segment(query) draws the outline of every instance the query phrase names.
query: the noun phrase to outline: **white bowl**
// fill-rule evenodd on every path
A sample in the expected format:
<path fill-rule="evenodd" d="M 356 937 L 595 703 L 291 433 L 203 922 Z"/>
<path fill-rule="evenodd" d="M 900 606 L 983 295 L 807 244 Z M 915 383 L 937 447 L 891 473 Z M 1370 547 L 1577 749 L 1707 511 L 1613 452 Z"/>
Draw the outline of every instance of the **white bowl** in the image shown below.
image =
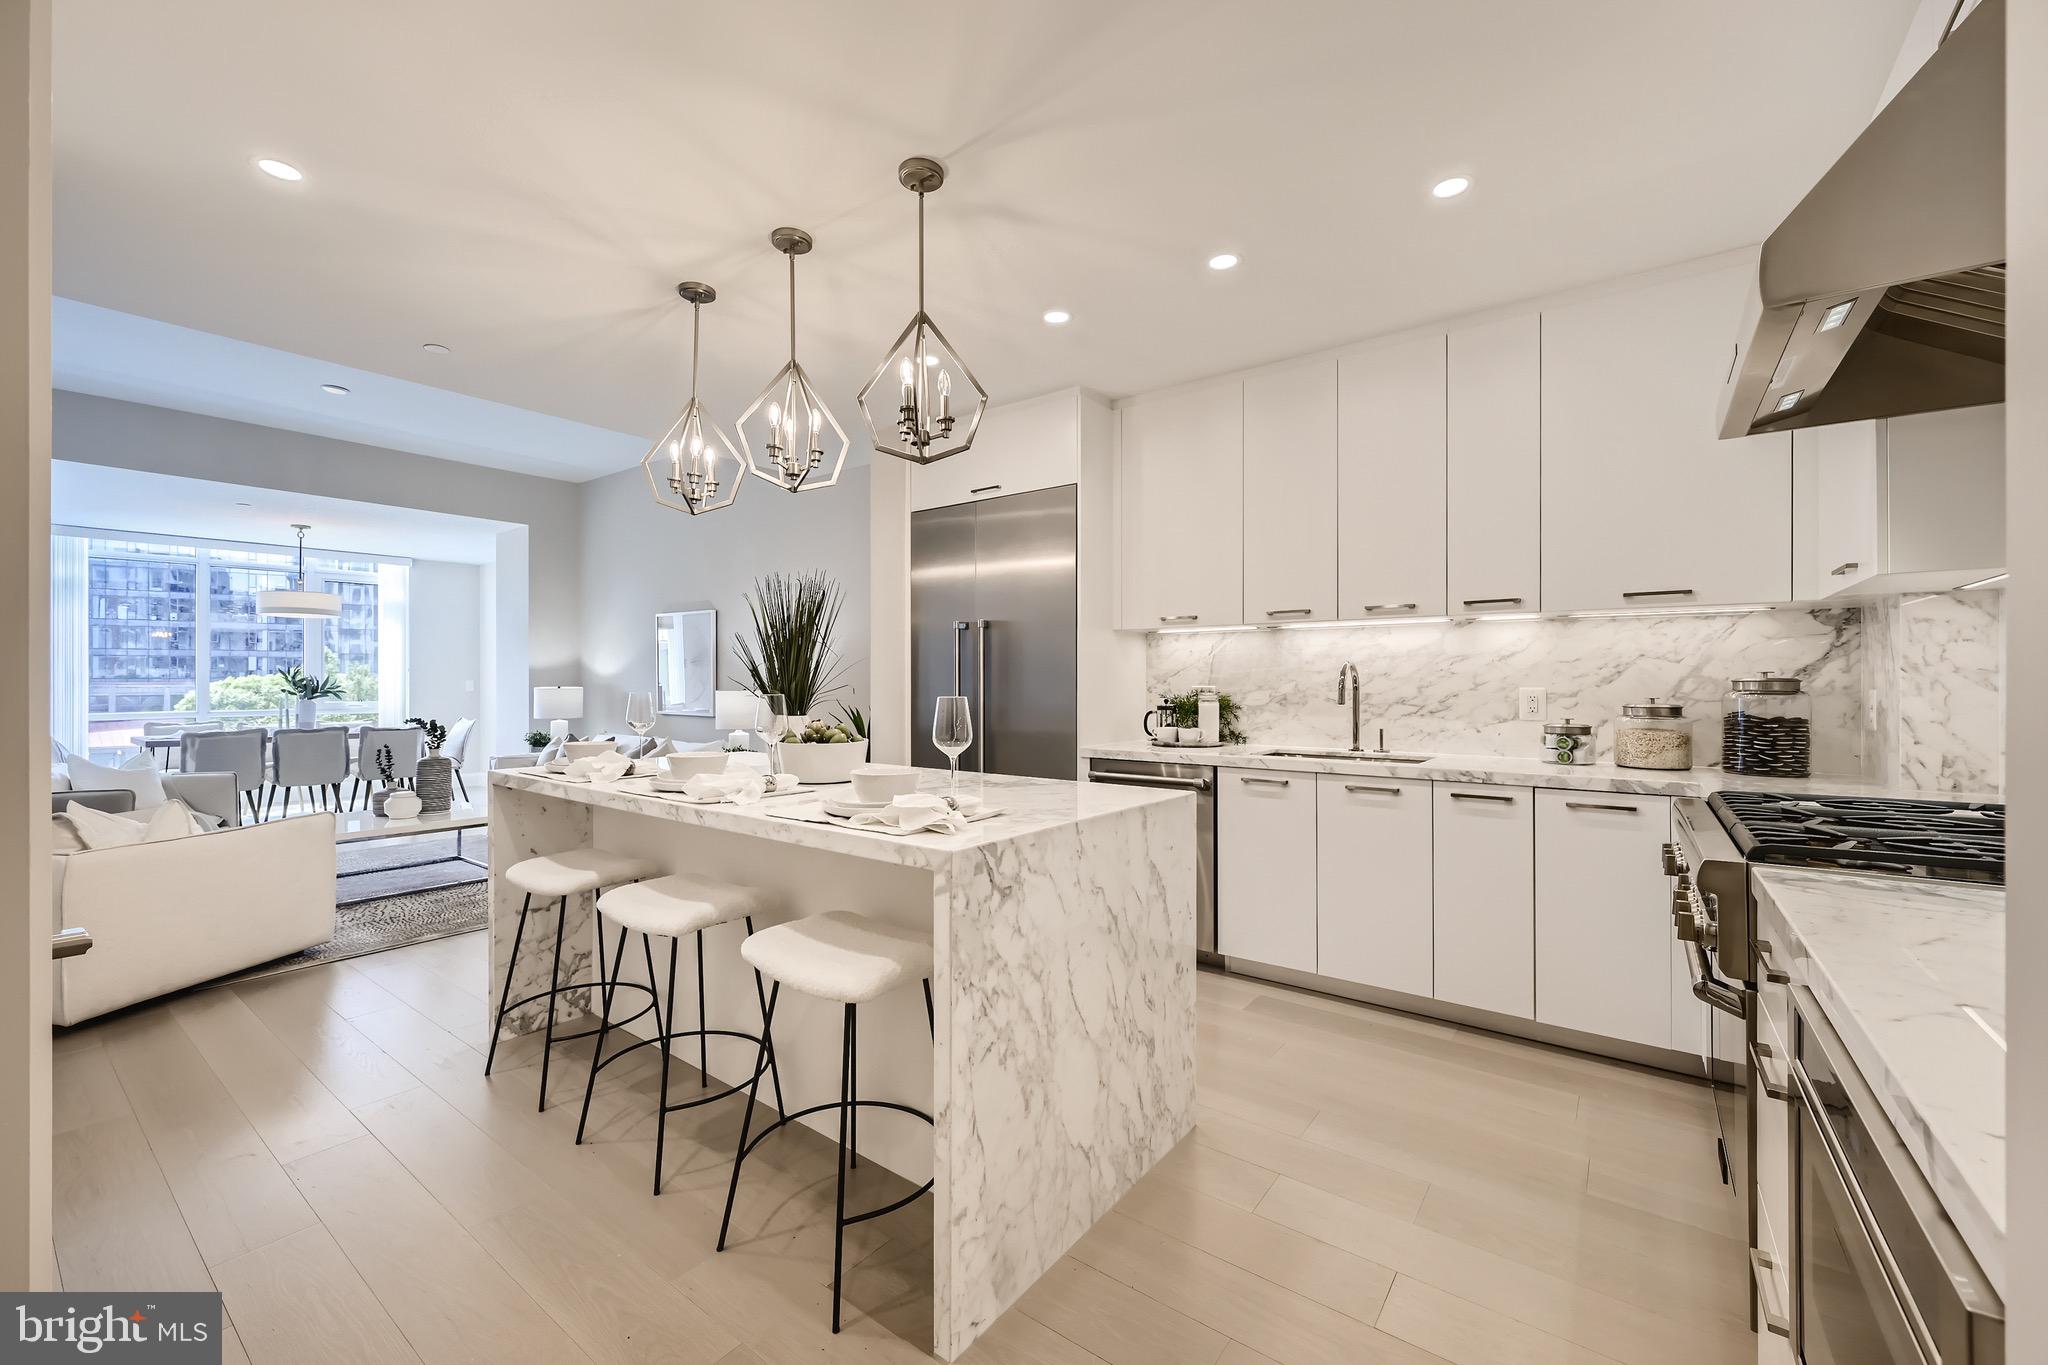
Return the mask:
<path fill-rule="evenodd" d="M 690 751 L 663 755 L 659 761 L 668 777 L 683 779 L 694 776 L 725 773 L 727 767 L 728 755 L 721 751 Z"/>
<path fill-rule="evenodd" d="M 571 760 L 590 758 L 609 752 L 616 752 L 616 745 L 608 741 L 568 741 L 562 747 L 564 756 Z"/>
<path fill-rule="evenodd" d="M 850 776 L 855 799 L 864 803 L 882 803 L 916 791 L 920 777 L 916 769 L 897 765 L 865 764 L 852 768 Z"/>
<path fill-rule="evenodd" d="M 793 775 L 802 783 L 816 785 L 849 782 L 852 771 L 866 762 L 867 740 L 858 740 L 844 744 L 816 743 L 784 743 L 778 746 L 783 771 Z"/>

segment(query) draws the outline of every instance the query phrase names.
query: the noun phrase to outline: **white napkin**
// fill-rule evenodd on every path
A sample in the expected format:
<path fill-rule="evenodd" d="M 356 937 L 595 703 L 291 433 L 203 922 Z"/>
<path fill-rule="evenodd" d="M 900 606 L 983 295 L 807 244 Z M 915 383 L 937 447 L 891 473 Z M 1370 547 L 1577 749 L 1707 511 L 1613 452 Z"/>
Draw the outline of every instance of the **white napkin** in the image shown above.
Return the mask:
<path fill-rule="evenodd" d="M 632 760 L 614 750 L 594 757 L 578 759 L 569 764 L 567 775 L 573 780 L 615 780 L 625 775 L 632 768 Z"/>
<path fill-rule="evenodd" d="M 720 801 L 743 804 L 759 801 L 768 794 L 795 790 L 800 784 L 795 776 L 790 774 L 767 775 L 751 771 L 740 771 L 717 774 L 700 774 L 687 779 L 681 789 L 681 794 L 695 801 Z"/>
<path fill-rule="evenodd" d="M 889 806 L 877 811 L 856 812 L 849 822 L 855 825 L 887 825 L 904 831 L 963 832 L 981 804 L 979 798 L 969 796 L 950 801 L 946 797 L 925 793 L 914 793 L 895 798 Z"/>

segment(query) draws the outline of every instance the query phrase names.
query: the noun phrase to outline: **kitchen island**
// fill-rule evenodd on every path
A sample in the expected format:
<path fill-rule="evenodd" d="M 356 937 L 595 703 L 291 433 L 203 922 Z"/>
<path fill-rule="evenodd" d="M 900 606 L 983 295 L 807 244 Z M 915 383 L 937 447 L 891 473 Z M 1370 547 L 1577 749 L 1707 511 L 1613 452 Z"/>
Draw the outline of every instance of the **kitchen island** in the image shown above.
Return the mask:
<path fill-rule="evenodd" d="M 995 815 L 958 834 L 893 835 L 781 818 L 774 811 L 810 798 L 788 795 L 749 805 L 689 805 L 656 793 L 644 779 L 575 784 L 528 769 L 493 772 L 490 807 L 492 1004 L 503 979 L 522 899 L 502 870 L 530 856 L 590 845 L 654 859 L 663 867 L 761 887 L 779 899 L 782 919 L 842 908 L 932 930 L 935 1016 L 929 1036 L 921 992 L 901 991 L 862 1010 L 860 1093 L 929 1109 L 935 1129 L 912 1120 L 862 1120 L 859 1152 L 916 1184 L 933 1179 L 933 1351 L 953 1360 L 1193 1127 L 1195 979 L 1194 802 L 1187 794 L 998 776 L 973 781 Z M 795 1109 L 837 1094 L 838 1007 L 786 994 L 775 1015 L 775 1045 L 790 1106 Z M 740 925 L 706 932 L 705 999 L 712 1026 L 749 1027 L 758 1020 L 753 978 L 738 956 Z M 589 898 L 572 903 L 564 933 L 562 980 L 591 979 L 593 936 Z M 716 1039 L 708 1070 L 723 1081 L 745 1080 L 755 1065 L 752 1045 Z M 525 952 L 511 990 L 515 999 L 542 988 L 550 965 L 547 953 Z M 507 1020 L 508 1035 L 541 1027 L 546 1003 L 535 1001 Z M 677 993 L 685 1016 L 695 1012 L 693 974 L 684 969 Z M 924 773 L 924 790 L 944 791 L 944 774 Z M 830 1112 L 807 1121 L 837 1135 Z"/>

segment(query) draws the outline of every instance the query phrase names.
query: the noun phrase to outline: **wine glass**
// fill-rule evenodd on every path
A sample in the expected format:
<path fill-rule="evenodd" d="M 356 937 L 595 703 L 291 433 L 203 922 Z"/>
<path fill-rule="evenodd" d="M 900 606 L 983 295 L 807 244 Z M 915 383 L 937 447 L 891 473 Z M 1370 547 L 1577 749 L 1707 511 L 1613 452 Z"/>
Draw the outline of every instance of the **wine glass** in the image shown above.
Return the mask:
<path fill-rule="evenodd" d="M 628 694 L 625 703 L 625 722 L 634 733 L 644 738 L 655 726 L 655 698 L 652 692 L 640 691 Z"/>
<path fill-rule="evenodd" d="M 973 743 L 973 726 L 967 698 L 963 696 L 940 696 L 936 702 L 932 735 L 934 745 L 947 756 L 951 770 L 949 778 L 949 795 L 956 794 L 959 758 Z"/>
<path fill-rule="evenodd" d="M 780 743 L 787 728 L 788 710 L 784 695 L 771 693 L 759 696 L 756 715 L 756 733 L 760 736 L 770 755 L 772 773 L 779 774 L 781 770 Z"/>

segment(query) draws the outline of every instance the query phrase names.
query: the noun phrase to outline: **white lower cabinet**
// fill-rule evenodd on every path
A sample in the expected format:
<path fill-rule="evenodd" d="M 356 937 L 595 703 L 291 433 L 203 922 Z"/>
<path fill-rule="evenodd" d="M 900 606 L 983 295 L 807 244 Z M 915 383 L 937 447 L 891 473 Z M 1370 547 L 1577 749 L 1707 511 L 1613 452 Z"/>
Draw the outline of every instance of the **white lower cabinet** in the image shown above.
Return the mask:
<path fill-rule="evenodd" d="M 1543 1023 L 1664 1048 L 1672 1046 L 1669 885 L 1661 866 L 1661 848 L 1671 838 L 1671 798 L 1622 793 L 1545 789 L 1535 791 L 1536 1019 Z"/>
<path fill-rule="evenodd" d="M 1232 769 L 1218 769 L 1217 892 L 1219 953 L 1310 973 L 1317 971 L 1317 778 L 1314 774 Z"/>
<path fill-rule="evenodd" d="M 1438 999 L 1526 1019 L 1534 1017 L 1534 830 L 1532 789 L 1444 782 L 1434 789 L 1434 995 Z"/>
<path fill-rule="evenodd" d="M 1427 998 L 1434 990 L 1433 819 L 1432 784 L 1427 781 L 1324 774 L 1317 779 L 1317 970 L 1321 975 Z"/>

